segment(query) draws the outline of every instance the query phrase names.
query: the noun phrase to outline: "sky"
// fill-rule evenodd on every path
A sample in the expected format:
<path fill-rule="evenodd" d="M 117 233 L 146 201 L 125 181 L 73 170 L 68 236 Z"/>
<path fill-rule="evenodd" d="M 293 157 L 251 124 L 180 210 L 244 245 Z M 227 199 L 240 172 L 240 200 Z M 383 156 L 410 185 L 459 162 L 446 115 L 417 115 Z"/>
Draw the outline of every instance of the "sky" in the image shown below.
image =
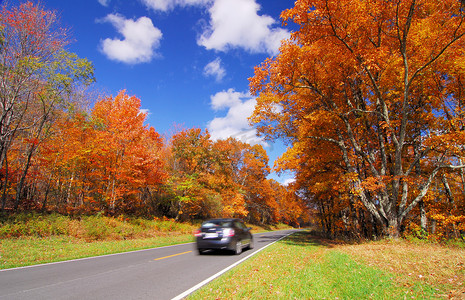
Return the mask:
<path fill-rule="evenodd" d="M 141 100 L 141 109 L 148 113 L 147 123 L 162 134 L 169 134 L 174 127 L 207 129 L 214 140 L 232 137 L 251 144 L 261 143 L 268 152 L 271 167 L 276 159 L 285 149 L 281 142 L 266 143 L 256 135 L 256 130 L 248 125 L 247 118 L 252 114 L 256 99 L 250 95 L 248 78 L 253 76 L 254 67 L 259 65 L 268 57 L 273 57 L 278 53 L 281 40 L 289 37 L 291 28 L 283 27 L 279 16 L 283 10 L 293 7 L 295 0 L 57 0 L 40 0 L 46 10 L 55 10 L 59 17 L 61 25 L 69 29 L 73 41 L 68 50 L 91 61 L 95 67 L 96 88 L 114 97 L 124 89 L 129 96 L 135 96 Z M 273 175 L 269 176 L 284 184 L 293 179 L 290 174 Z"/>

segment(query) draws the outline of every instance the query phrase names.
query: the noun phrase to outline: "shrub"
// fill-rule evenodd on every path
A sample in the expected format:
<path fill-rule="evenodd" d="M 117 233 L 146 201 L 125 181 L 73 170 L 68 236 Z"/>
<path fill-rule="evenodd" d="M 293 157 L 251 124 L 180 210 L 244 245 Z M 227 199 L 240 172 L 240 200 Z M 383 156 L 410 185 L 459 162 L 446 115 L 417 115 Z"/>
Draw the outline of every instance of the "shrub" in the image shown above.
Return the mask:
<path fill-rule="evenodd" d="M 0 217 L 0 238 L 14 238 L 30 236 L 41 237 L 46 237 L 62 235 L 66 235 L 91 241 L 104 240 L 117 240 L 152 237 L 174 233 L 191 233 L 194 228 L 193 224 L 179 223 L 171 219 L 155 220 L 140 218 L 133 218 L 122 216 L 115 218 L 111 217 L 107 217 L 101 214 L 76 218 L 55 214 L 23 213 Z"/>
<path fill-rule="evenodd" d="M 29 213 L 25 214 L 21 214 L 11 215 L 1 220 L 0 233 L 0 238 L 28 236 L 47 237 L 54 235 L 66 235 L 69 233 L 68 226 L 69 219 L 63 216 L 57 214 L 45 215 L 41 215 L 34 213 Z"/>

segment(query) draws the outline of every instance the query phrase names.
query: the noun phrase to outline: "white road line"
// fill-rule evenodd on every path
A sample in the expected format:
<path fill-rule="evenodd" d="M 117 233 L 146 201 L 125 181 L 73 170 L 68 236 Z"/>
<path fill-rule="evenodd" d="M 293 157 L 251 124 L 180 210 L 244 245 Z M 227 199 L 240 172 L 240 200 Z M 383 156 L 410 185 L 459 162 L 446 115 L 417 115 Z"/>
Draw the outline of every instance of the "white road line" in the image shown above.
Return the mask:
<path fill-rule="evenodd" d="M 236 266 L 255 255 L 266 248 L 281 240 L 294 233 L 296 232 L 294 231 L 267 245 L 254 252 L 233 264 L 224 269 L 203 281 L 188 290 L 177 296 L 171 299 L 174 300 L 180 300 L 186 297 L 198 289 L 202 287 L 211 281 L 215 279 Z"/>

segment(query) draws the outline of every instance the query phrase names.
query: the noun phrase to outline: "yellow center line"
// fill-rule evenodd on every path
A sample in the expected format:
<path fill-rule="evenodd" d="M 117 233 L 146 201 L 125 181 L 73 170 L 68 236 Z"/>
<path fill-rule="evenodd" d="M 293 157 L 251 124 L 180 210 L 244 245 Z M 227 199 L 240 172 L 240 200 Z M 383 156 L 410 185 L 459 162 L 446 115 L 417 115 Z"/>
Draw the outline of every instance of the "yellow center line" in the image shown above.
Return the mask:
<path fill-rule="evenodd" d="M 193 251 L 188 251 L 186 252 L 180 253 L 168 256 L 158 258 L 154 259 L 155 261 L 164 259 L 173 257 L 185 254 L 192 252 Z"/>

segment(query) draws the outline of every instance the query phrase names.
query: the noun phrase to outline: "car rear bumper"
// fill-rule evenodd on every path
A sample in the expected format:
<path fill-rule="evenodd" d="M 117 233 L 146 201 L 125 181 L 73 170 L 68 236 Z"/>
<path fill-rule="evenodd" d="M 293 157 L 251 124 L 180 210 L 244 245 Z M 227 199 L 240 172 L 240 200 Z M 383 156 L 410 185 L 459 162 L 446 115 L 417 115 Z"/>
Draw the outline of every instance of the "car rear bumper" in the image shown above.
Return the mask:
<path fill-rule="evenodd" d="M 235 248 L 235 240 L 230 238 L 214 239 L 209 239 L 197 238 L 197 249 L 223 249 L 234 250 Z"/>

